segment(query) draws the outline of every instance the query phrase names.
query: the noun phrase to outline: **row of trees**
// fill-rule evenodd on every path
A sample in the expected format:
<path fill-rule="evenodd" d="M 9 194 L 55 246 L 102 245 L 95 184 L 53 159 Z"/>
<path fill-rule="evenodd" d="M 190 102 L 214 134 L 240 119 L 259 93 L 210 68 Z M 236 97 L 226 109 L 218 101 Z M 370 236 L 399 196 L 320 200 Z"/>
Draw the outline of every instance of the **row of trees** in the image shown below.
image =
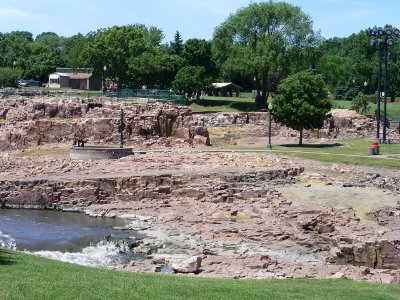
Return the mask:
<path fill-rule="evenodd" d="M 350 95 L 349 89 L 355 89 L 374 93 L 377 88 L 377 49 L 369 46 L 369 40 L 364 31 L 345 38 L 334 38 L 326 40 L 313 30 L 312 19 L 299 8 L 284 2 L 269 2 L 253 3 L 231 15 L 217 28 L 211 41 L 200 39 L 189 39 L 184 42 L 180 34 L 176 32 L 174 40 L 166 44 L 162 42 L 164 37 L 161 29 L 138 24 L 101 29 L 86 35 L 78 34 L 71 37 L 61 37 L 52 32 L 45 32 L 33 38 L 31 33 L 23 31 L 0 33 L 0 78 L 10 78 L 10 73 L 18 73 L 17 77 L 47 81 L 48 76 L 56 67 L 89 68 L 97 75 L 103 76 L 103 66 L 107 67 L 106 76 L 114 79 L 122 87 L 140 87 L 145 84 L 149 87 L 168 88 L 172 86 L 177 90 L 190 93 L 206 88 L 212 82 L 219 81 L 234 82 L 249 90 L 254 89 L 258 90 L 257 100 L 260 107 L 264 107 L 269 95 L 275 92 L 282 79 L 304 70 L 309 70 L 313 73 L 321 74 L 332 95 Z M 400 62 L 395 54 L 400 52 L 400 44 L 396 35 L 389 66 L 389 93 L 393 97 L 397 94 L 400 78 Z M 0 85 L 10 84 L 2 81 Z M 4 77 L 1 73 L 9 74 Z"/>

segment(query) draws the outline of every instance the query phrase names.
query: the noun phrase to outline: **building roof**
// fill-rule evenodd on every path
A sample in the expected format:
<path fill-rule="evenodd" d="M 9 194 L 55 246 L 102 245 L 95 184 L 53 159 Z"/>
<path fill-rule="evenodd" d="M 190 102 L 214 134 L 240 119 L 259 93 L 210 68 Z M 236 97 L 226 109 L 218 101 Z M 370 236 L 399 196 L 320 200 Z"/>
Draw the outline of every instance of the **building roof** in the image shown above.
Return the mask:
<path fill-rule="evenodd" d="M 218 89 L 227 88 L 240 89 L 244 89 L 238 85 L 231 82 L 226 82 L 224 83 L 212 83 L 212 85 L 213 87 Z"/>
<path fill-rule="evenodd" d="M 50 74 L 49 78 L 51 79 L 55 79 L 59 77 L 68 77 L 71 79 L 89 79 L 92 75 L 92 73 L 70 73 L 68 74 L 57 72 L 55 73 Z"/>
<path fill-rule="evenodd" d="M 70 78 L 71 79 L 90 79 L 88 78 L 92 77 L 92 73 L 69 73 L 71 74 L 67 74 Z"/>

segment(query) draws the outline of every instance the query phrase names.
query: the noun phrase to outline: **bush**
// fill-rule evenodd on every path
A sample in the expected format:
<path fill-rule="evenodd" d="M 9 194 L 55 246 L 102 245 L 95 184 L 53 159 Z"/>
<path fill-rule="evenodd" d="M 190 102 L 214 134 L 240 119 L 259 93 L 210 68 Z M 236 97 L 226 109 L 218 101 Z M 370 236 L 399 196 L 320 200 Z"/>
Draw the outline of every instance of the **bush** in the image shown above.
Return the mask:
<path fill-rule="evenodd" d="M 19 69 L 15 69 L 9 68 L 5 67 L 7 68 L 0 68 L 0 86 L 5 87 L 17 87 L 17 83 L 20 78 L 21 74 L 21 72 Z"/>
<path fill-rule="evenodd" d="M 361 92 L 357 94 L 357 95 L 353 100 L 351 105 L 351 109 L 356 111 L 359 113 L 364 114 L 368 111 L 369 105 L 369 97 Z"/>

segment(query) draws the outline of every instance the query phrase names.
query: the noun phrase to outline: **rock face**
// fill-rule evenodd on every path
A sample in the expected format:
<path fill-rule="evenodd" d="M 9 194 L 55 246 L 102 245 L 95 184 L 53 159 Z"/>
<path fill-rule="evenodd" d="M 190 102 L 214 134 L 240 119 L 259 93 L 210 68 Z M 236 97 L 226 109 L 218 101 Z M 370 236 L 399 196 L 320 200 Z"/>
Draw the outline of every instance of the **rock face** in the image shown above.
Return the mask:
<path fill-rule="evenodd" d="M 206 186 L 201 186 L 188 188 L 189 183 L 200 177 L 214 180 L 219 179 L 225 182 L 235 182 L 239 180 L 243 182 L 266 181 L 286 178 L 302 173 L 301 167 L 292 169 L 268 170 L 261 172 L 235 173 L 223 174 L 203 173 L 196 175 L 185 174 L 145 175 L 140 176 L 118 177 L 109 176 L 100 178 L 82 179 L 63 179 L 62 177 L 58 180 L 39 179 L 10 181 L 0 181 L 0 200 L 6 207 L 19 206 L 27 206 L 49 208 L 56 208 L 64 206 L 70 206 L 85 207 L 94 204 L 106 204 L 115 201 L 163 200 L 174 196 L 197 199 L 211 198 L 213 202 L 227 202 L 231 198 L 236 197 L 245 192 L 241 190 L 237 192 L 223 188 L 216 191 Z M 257 194 L 263 192 L 258 190 Z"/>
<path fill-rule="evenodd" d="M 117 102 L 89 103 L 84 99 L 80 98 L 14 98 L 0 99 L 0 115 L 9 122 L 0 123 L 0 138 L 3 150 L 16 148 L 21 149 L 44 144 L 65 142 L 72 141 L 75 136 L 86 140 L 92 144 L 118 144 L 119 138 L 118 126 L 120 121 L 120 107 Z M 126 144 L 147 147 L 153 145 L 162 144 L 166 146 L 176 143 L 210 145 L 210 140 L 207 128 L 198 124 L 197 120 L 193 117 L 189 108 L 158 104 L 148 105 L 126 105 L 124 109 L 124 120 L 125 124 L 124 137 Z"/>
<path fill-rule="evenodd" d="M 371 118 L 360 115 L 352 110 L 340 109 L 332 109 L 324 124 L 324 128 L 313 130 L 304 130 L 304 138 L 309 139 L 341 139 L 367 137 L 373 137 L 376 132 L 376 122 Z M 206 127 L 218 127 L 241 126 L 252 125 L 259 126 L 256 134 L 267 135 L 268 123 L 269 117 L 268 113 L 249 112 L 251 113 L 217 113 L 204 115 L 201 120 Z M 272 135 L 276 137 L 285 138 L 298 138 L 299 133 L 291 129 L 272 122 Z M 389 128 L 387 133 L 389 138 L 393 140 L 400 140 L 400 134 L 396 128 Z"/>

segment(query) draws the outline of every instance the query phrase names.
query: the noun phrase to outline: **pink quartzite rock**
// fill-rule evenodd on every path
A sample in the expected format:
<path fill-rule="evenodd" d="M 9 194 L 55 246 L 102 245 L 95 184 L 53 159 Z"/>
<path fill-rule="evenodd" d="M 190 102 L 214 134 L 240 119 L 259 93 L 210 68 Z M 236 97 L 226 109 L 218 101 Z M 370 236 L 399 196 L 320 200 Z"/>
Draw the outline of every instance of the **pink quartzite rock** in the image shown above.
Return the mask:
<path fill-rule="evenodd" d="M 172 263 L 171 266 L 174 272 L 179 273 L 196 273 L 199 269 L 201 265 L 202 259 L 200 256 L 195 256 L 185 260 Z"/>

